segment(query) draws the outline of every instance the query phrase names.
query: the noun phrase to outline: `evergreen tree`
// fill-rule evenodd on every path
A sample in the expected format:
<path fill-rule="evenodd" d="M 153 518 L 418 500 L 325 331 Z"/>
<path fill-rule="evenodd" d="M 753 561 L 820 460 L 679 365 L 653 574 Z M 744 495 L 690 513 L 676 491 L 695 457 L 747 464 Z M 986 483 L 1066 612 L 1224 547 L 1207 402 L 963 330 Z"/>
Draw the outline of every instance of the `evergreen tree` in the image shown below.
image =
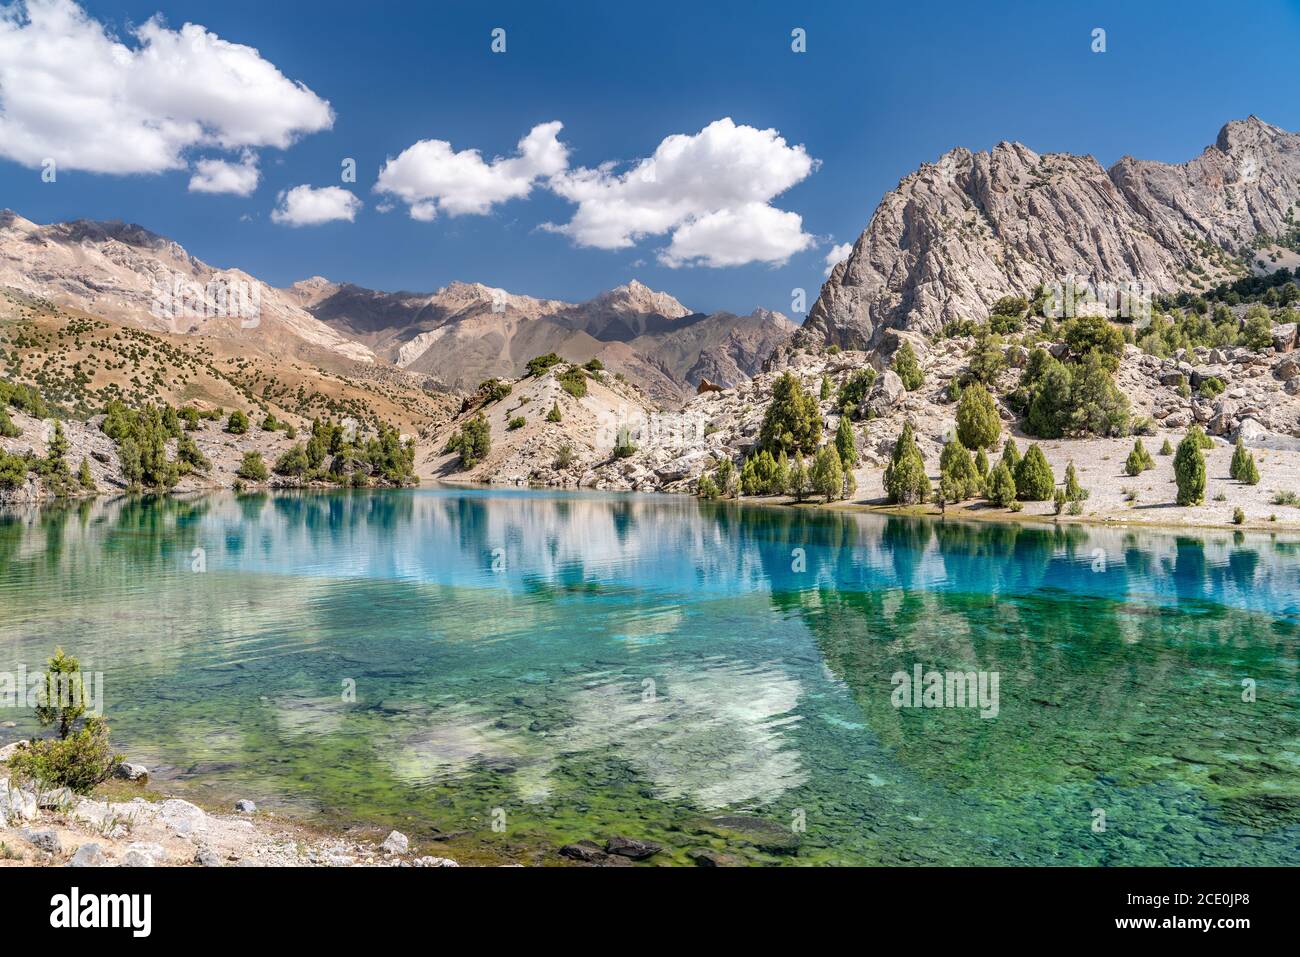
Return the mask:
<path fill-rule="evenodd" d="M 1169 439 L 1166 437 L 1159 452 L 1160 455 L 1165 456 L 1169 456 L 1174 454 L 1174 450 Z"/>
<path fill-rule="evenodd" d="M 914 504 L 930 500 L 931 488 L 922 455 L 915 441 L 913 428 L 909 421 L 905 426 L 893 449 L 890 464 L 885 468 L 884 485 L 890 501 L 897 504 Z"/>
<path fill-rule="evenodd" d="M 1039 379 L 1031 388 L 1032 399 L 1029 405 L 1026 430 L 1034 435 L 1046 438 L 1058 438 L 1063 436 L 1069 428 L 1075 411 L 1072 398 L 1073 377 L 1069 368 L 1059 361 L 1049 356 Z"/>
<path fill-rule="evenodd" d="M 0 405 L 0 437 L 13 438 L 19 437 L 22 433 L 18 427 L 12 420 L 7 409 L 4 405 Z"/>
<path fill-rule="evenodd" d="M 721 497 L 730 498 L 734 493 L 736 482 L 734 462 L 728 458 L 724 458 L 715 469 L 715 480 Z"/>
<path fill-rule="evenodd" d="M 962 391 L 956 415 L 957 437 L 965 447 L 972 450 L 994 448 L 1001 431 L 1001 424 L 996 405 L 991 395 L 982 383 L 974 382 Z"/>
<path fill-rule="evenodd" d="M 894 355 L 892 365 L 894 371 L 900 378 L 905 388 L 909 391 L 915 391 L 924 383 L 924 376 L 914 349 L 910 342 L 905 340 Z"/>
<path fill-rule="evenodd" d="M 118 452 L 119 464 L 125 481 L 130 489 L 138 489 L 143 479 L 139 446 L 131 436 L 127 435 L 121 439 L 118 445 Z"/>
<path fill-rule="evenodd" d="M 1242 474 L 1246 461 L 1250 454 L 1245 447 L 1242 438 L 1239 436 L 1236 442 L 1233 455 L 1231 460 L 1229 472 L 1232 479 L 1242 481 Z"/>
<path fill-rule="evenodd" d="M 1004 460 L 1000 462 L 993 468 L 986 483 L 986 496 L 992 503 L 1001 507 L 1008 507 L 1017 499 L 1017 488 L 1011 471 Z"/>
<path fill-rule="evenodd" d="M 859 460 L 853 428 L 848 415 L 841 415 L 834 442 L 842 464 L 846 468 L 850 469 L 857 466 Z"/>
<path fill-rule="evenodd" d="M 69 448 L 69 444 L 60 422 L 56 421 L 53 435 L 48 445 L 46 463 L 47 473 L 53 475 L 62 475 L 68 472 L 66 458 Z"/>
<path fill-rule="evenodd" d="M 545 420 L 550 423 L 558 423 L 562 421 L 562 414 L 557 400 L 554 404 L 552 409 L 546 415 Z"/>
<path fill-rule="evenodd" d="M 450 447 L 459 453 L 461 470 L 470 470 L 491 452 L 491 434 L 490 425 L 484 415 L 480 412 L 464 423 L 460 430 L 449 443 Z"/>
<path fill-rule="evenodd" d="M 1145 448 L 1140 437 L 1135 440 L 1133 448 L 1126 459 L 1125 472 L 1130 476 L 1136 476 L 1147 470 L 1154 468 L 1155 463 L 1153 459 Z"/>
<path fill-rule="evenodd" d="M 269 472 L 260 453 L 253 451 L 245 452 L 239 468 L 237 472 L 238 477 L 251 481 L 260 482 L 266 481 L 269 476 Z"/>
<path fill-rule="evenodd" d="M 299 478 L 308 472 L 311 467 L 304 446 L 300 443 L 296 443 L 278 457 L 273 467 L 274 471 L 280 475 Z"/>
<path fill-rule="evenodd" d="M 1088 496 L 1088 491 L 1082 488 L 1078 480 L 1075 466 L 1072 460 L 1068 463 L 1065 475 L 1064 497 L 1068 502 L 1076 502 L 1085 500 Z"/>
<path fill-rule="evenodd" d="M 981 449 L 976 452 L 975 459 L 976 469 L 980 477 L 982 483 L 987 480 L 989 474 L 990 468 L 989 460 L 984 450 Z"/>
<path fill-rule="evenodd" d="M 1260 475 L 1253 454 L 1248 453 L 1242 468 L 1239 478 L 1242 483 L 1249 485 L 1255 485 L 1259 483 L 1260 479 Z"/>
<path fill-rule="evenodd" d="M 240 410 L 236 409 L 229 415 L 225 428 L 226 432 L 232 434 L 246 434 L 248 427 L 248 420 L 246 414 Z"/>
<path fill-rule="evenodd" d="M 1174 460 L 1174 467 L 1177 490 L 1176 504 L 1180 506 L 1200 505 L 1204 500 L 1206 484 L 1206 465 L 1200 440 L 1194 430 L 1190 430 L 1179 445 Z"/>
<path fill-rule="evenodd" d="M 877 374 L 874 368 L 869 366 L 853 372 L 840 386 L 836 396 L 836 407 L 841 414 L 852 415 L 856 409 L 860 409 L 877 378 Z"/>
<path fill-rule="evenodd" d="M 1008 437 L 1004 445 L 1001 461 L 1006 465 L 1013 475 L 1020 460 L 1018 448 L 1013 438 Z"/>
<path fill-rule="evenodd" d="M 1045 501 L 1052 497 L 1055 481 L 1052 471 L 1040 447 L 1035 443 L 1030 446 L 1016 467 L 1015 480 L 1018 498 L 1028 501 Z"/>
<path fill-rule="evenodd" d="M 773 384 L 773 396 L 764 417 L 759 436 L 760 447 L 776 454 L 780 452 L 812 454 L 816 452 L 822 434 L 823 422 L 816 400 L 806 393 L 799 381 L 792 373 L 787 371 Z"/>
<path fill-rule="evenodd" d="M 96 491 L 97 488 L 87 458 L 83 456 L 78 471 L 77 480 L 83 490 L 90 491 Z"/>
<path fill-rule="evenodd" d="M 960 502 L 974 497 L 980 494 L 982 483 L 970 451 L 960 440 L 954 437 L 945 446 L 942 452 L 940 462 L 940 480 L 942 496 L 946 502 Z"/>
<path fill-rule="evenodd" d="M 832 392 L 832 384 L 829 376 L 823 375 L 821 379 L 820 392 L 819 397 L 820 401 L 825 401 L 831 398 Z"/>
<path fill-rule="evenodd" d="M 843 470 L 838 451 L 833 443 L 829 443 L 817 451 L 812 469 L 811 482 L 814 493 L 824 496 L 826 502 L 832 501 L 841 494 L 843 485 Z"/>
<path fill-rule="evenodd" d="M 177 441 L 177 461 L 186 471 L 206 473 L 211 469 L 211 462 L 204 456 L 191 435 L 183 432 Z"/>
<path fill-rule="evenodd" d="M 786 489 L 787 493 L 795 498 L 797 502 L 802 502 L 808 492 L 809 482 L 808 470 L 803 455 L 795 455 L 789 470 Z"/>
<path fill-rule="evenodd" d="M 790 480 L 790 467 L 787 455 L 782 451 L 776 459 L 776 466 L 771 478 L 770 493 L 776 495 L 787 494 Z"/>

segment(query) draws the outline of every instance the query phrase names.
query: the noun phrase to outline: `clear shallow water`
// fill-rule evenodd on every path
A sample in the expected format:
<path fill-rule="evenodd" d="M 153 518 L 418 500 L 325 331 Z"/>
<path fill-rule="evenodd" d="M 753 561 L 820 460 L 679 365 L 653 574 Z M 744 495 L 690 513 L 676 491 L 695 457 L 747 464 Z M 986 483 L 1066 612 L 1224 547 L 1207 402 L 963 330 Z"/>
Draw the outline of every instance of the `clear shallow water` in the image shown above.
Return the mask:
<path fill-rule="evenodd" d="M 0 513 L 0 670 L 38 667 L 58 643 L 104 675 L 115 740 L 173 789 L 216 803 L 249 796 L 268 809 L 336 825 L 394 826 L 461 859 L 553 862 L 560 843 L 619 834 L 663 842 L 662 862 L 706 846 L 759 863 L 1100 864 L 1300 863 L 1300 716 L 1296 704 L 1300 619 L 1300 543 L 1283 537 L 946 523 L 802 510 L 702 504 L 690 499 L 500 490 L 428 489 L 141 500 Z M 895 709 L 890 676 L 919 664 L 926 669 L 998 672 L 999 715 L 982 719 L 975 709 Z M 0 742 L 34 730 L 29 712 L 0 716 L 19 723 Z M 1242 701 L 1242 679 L 1255 681 L 1257 701 Z M 207 571 L 191 570 L 199 547 Z"/>

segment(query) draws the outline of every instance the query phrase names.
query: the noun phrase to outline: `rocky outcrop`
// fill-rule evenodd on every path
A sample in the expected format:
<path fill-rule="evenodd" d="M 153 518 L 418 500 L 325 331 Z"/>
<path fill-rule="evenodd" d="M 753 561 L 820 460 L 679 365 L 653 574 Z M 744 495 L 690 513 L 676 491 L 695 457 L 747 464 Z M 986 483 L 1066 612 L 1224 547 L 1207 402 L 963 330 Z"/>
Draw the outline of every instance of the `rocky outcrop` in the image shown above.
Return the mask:
<path fill-rule="evenodd" d="M 1039 154 L 1021 144 L 1003 142 L 987 153 L 958 148 L 911 174 L 883 198 L 848 258 L 833 268 L 793 345 L 873 349 L 888 329 L 908 329 L 932 335 L 951 319 L 984 319 L 994 301 L 1005 295 L 1032 295 L 1039 285 L 1081 278 L 1100 283 L 1139 282 L 1155 293 L 1195 289 L 1246 273 L 1243 257 L 1258 236 L 1277 237 L 1300 196 L 1300 137 L 1252 117 L 1225 125 L 1215 144 L 1189 162 L 1177 165 L 1123 158 L 1107 171 L 1090 156 Z"/>

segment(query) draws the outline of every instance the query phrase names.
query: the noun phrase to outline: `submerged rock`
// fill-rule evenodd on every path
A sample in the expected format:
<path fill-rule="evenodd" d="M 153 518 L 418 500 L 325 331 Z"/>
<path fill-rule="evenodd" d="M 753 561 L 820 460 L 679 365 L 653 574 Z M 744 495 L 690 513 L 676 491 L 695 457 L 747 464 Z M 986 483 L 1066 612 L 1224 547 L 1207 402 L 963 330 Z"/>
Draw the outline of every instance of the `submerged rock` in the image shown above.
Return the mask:
<path fill-rule="evenodd" d="M 636 860 L 640 860 L 648 858 L 662 851 L 662 845 L 653 842 L 636 840 L 620 836 L 614 836 L 609 839 L 605 846 L 605 852 Z"/>

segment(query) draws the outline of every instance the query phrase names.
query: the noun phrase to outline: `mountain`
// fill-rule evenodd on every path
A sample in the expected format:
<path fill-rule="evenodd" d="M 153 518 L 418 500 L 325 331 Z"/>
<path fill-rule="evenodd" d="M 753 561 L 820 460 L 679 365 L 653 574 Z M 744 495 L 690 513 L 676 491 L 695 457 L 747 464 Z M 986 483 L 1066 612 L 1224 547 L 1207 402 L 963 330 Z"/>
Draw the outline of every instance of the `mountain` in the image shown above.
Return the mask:
<path fill-rule="evenodd" d="M 159 332 L 203 335 L 236 340 L 271 353 L 328 362 L 347 361 L 374 362 L 374 353 L 312 316 L 287 295 L 238 269 L 217 269 L 190 255 L 181 245 L 133 224 L 82 220 L 40 226 L 7 209 L 0 212 L 0 284 L 105 319 L 121 321 Z"/>
<path fill-rule="evenodd" d="M 475 283 L 455 282 L 432 293 L 382 292 L 316 278 L 294 284 L 285 294 L 320 321 L 401 368 L 433 377 L 450 388 L 470 390 L 489 377 L 513 378 L 521 374 L 529 358 L 552 352 L 579 363 L 598 358 L 607 369 L 624 375 L 656 400 L 675 404 L 694 393 L 702 378 L 732 386 L 754 374 L 768 354 L 798 328 L 782 314 L 759 309 L 747 316 L 693 313 L 667 293 L 654 291 L 634 280 L 580 304 L 534 298 Z"/>
<path fill-rule="evenodd" d="M 1018 143 L 1003 142 L 987 153 L 958 148 L 907 176 L 882 200 L 848 258 L 834 268 L 793 344 L 810 347 L 875 348 L 889 328 L 935 334 L 950 319 L 984 319 L 994 301 L 1006 295 L 1032 296 L 1038 285 L 1085 277 L 1094 282 L 1140 281 L 1155 293 L 1200 289 L 1247 274 L 1249 253 L 1291 229 L 1292 208 L 1300 199 L 1300 136 L 1252 117 L 1224 125 L 1215 144 L 1187 163 L 1177 165 L 1123 157 L 1107 171 L 1090 156 L 1036 152 Z"/>

